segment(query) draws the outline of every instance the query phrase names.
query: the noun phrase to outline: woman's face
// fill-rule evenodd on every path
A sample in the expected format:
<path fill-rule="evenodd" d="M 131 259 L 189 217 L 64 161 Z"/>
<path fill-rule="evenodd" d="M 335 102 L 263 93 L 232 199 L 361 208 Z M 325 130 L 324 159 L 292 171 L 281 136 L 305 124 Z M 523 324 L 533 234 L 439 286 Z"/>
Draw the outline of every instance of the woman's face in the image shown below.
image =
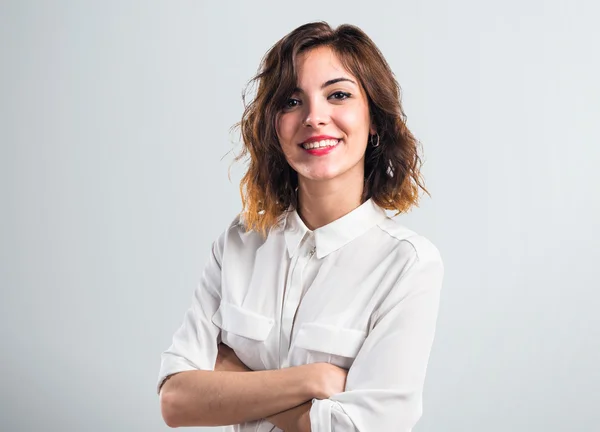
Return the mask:
<path fill-rule="evenodd" d="M 344 68 L 333 51 L 327 47 L 318 47 L 303 53 L 299 56 L 297 65 L 298 77 L 297 88 L 285 105 L 277 119 L 277 133 L 283 152 L 288 163 L 298 174 L 300 183 L 307 180 L 323 181 L 338 178 L 346 179 L 356 176 L 364 179 L 364 157 L 369 135 L 376 133 L 370 124 L 368 101 L 359 81 Z"/>

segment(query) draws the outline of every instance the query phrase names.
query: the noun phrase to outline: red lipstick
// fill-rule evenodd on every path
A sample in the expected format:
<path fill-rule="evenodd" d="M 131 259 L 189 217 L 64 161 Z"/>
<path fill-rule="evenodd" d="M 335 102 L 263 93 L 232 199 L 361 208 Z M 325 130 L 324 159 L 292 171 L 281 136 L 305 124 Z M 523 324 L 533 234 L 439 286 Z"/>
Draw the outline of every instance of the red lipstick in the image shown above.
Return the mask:
<path fill-rule="evenodd" d="M 302 144 L 311 143 L 316 141 L 327 140 L 334 140 L 332 139 L 338 140 L 338 138 L 326 135 L 317 135 L 319 136 L 314 136 L 310 137 L 301 143 Z"/>
<path fill-rule="evenodd" d="M 305 151 L 310 154 L 314 156 L 322 156 L 330 153 L 339 145 L 340 139 L 326 135 L 320 135 L 311 137 L 306 140 L 300 145 L 303 149 Z M 337 141 L 336 145 L 324 146 L 326 147 L 310 148 L 308 149 L 304 148 L 302 144 L 306 144 L 314 142 L 322 141 L 323 140 L 328 140 Z"/>

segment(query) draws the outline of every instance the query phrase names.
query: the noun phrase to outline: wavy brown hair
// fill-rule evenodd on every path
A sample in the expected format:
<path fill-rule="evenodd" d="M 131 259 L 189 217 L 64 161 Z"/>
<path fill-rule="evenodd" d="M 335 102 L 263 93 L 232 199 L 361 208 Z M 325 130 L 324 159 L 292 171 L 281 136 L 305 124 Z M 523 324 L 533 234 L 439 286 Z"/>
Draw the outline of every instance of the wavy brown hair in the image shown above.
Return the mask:
<path fill-rule="evenodd" d="M 245 109 L 241 120 L 232 127 L 241 129 L 242 151 L 233 161 L 249 157 L 248 168 L 240 183 L 240 190 L 243 208 L 241 216 L 247 229 L 259 232 L 265 235 L 287 209 L 298 207 L 296 188 L 298 184 L 297 174 L 286 161 L 276 133 L 276 121 L 285 103 L 292 94 L 297 84 L 296 60 L 299 54 L 313 48 L 327 46 L 335 52 L 344 67 L 358 79 L 367 96 L 370 116 L 379 135 L 379 147 L 367 146 L 365 158 L 365 175 L 362 202 L 370 198 L 381 207 L 401 213 L 418 204 L 420 188 L 430 195 L 423 184 L 420 170 L 422 162 L 419 153 L 420 144 L 406 126 L 406 117 L 401 104 L 401 90 L 390 67 L 380 51 L 370 38 L 358 27 L 346 24 L 333 29 L 327 22 L 313 22 L 298 27 L 273 45 L 261 61 L 258 72 L 249 82 L 243 93 L 243 98 Z M 247 91 L 251 87 L 256 89 L 256 94 L 250 102 L 246 102 Z"/>

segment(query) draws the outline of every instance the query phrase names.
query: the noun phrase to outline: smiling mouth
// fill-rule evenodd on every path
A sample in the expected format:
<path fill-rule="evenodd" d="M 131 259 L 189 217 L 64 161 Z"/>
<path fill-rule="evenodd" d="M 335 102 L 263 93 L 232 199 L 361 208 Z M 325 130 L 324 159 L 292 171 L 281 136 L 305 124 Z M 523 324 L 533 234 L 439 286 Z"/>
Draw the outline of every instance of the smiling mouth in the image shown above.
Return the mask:
<path fill-rule="evenodd" d="M 342 139 L 324 139 L 326 140 L 315 141 L 313 142 L 300 144 L 305 150 L 318 149 L 323 148 L 332 147 L 338 144 L 341 140 Z"/>

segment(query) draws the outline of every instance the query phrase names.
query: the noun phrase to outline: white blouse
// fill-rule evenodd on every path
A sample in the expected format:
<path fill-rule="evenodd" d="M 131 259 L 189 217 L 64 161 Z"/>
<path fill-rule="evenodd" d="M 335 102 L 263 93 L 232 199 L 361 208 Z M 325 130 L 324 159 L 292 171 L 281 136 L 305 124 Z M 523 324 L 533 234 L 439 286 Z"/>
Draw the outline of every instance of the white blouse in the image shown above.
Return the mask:
<path fill-rule="evenodd" d="M 323 400 L 313 399 L 310 414 L 312 432 L 349 431 L 373 432 L 392 431 L 410 432 L 422 414 L 422 394 L 427 365 L 434 336 L 444 269 L 438 249 L 428 240 L 400 224 L 372 201 L 368 200 L 350 213 L 314 231 L 308 229 L 296 211 L 286 213 L 265 239 L 253 231 L 246 232 L 239 215 L 213 244 L 211 253 L 182 324 L 173 337 L 172 344 L 161 356 L 158 390 L 166 377 L 177 372 L 192 370 L 214 370 L 219 342 L 226 343 L 251 370 L 271 370 L 318 362 L 326 362 L 348 369 L 345 391 Z M 229 431 L 281 431 L 264 419 L 228 427 Z"/>

